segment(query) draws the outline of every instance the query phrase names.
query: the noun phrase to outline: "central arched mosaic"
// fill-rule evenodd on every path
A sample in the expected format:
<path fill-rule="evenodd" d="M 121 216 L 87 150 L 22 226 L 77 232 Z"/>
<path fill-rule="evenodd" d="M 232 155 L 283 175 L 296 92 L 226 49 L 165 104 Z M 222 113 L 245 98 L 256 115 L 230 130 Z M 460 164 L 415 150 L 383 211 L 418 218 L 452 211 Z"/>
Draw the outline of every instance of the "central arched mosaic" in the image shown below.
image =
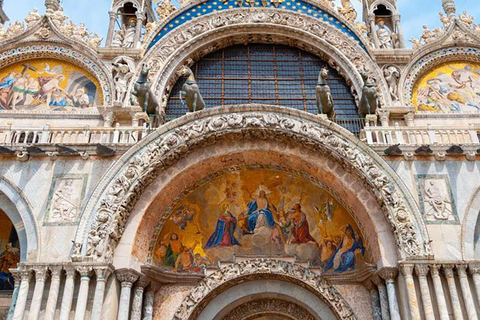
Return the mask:
<path fill-rule="evenodd" d="M 295 256 L 302 261 L 309 261 L 311 265 L 321 267 L 325 272 L 338 273 L 355 270 L 371 260 L 371 253 L 357 225 L 346 207 L 333 197 L 325 185 L 305 175 L 280 168 L 279 167 L 244 167 L 223 171 L 206 178 L 196 184 L 194 188 L 185 191 L 168 210 L 168 217 L 161 228 L 157 229 L 151 260 L 153 264 L 168 270 L 180 272 L 200 272 L 208 266 L 214 266 L 217 262 L 231 260 L 236 256 L 274 256 L 278 257 Z"/>

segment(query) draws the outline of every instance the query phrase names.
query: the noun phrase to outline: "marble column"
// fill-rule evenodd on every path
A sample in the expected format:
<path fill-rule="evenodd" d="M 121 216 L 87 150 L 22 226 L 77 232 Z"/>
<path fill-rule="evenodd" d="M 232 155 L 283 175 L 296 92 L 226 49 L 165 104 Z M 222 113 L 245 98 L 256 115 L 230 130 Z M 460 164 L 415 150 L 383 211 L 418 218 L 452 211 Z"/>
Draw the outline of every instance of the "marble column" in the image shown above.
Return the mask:
<path fill-rule="evenodd" d="M 51 271 L 51 280 L 49 292 L 45 312 L 45 320 L 54 320 L 55 316 L 56 306 L 58 301 L 58 297 L 60 285 L 60 278 L 62 267 L 58 266 L 50 269 Z"/>
<path fill-rule="evenodd" d="M 142 313 L 143 299 L 144 292 L 145 288 L 150 282 L 150 281 L 147 277 L 143 276 L 141 276 L 136 283 L 136 285 L 134 289 L 133 297 L 132 308 L 130 316 L 130 320 L 141 320 Z"/>
<path fill-rule="evenodd" d="M 109 267 L 95 267 L 96 280 L 96 284 L 93 303 L 92 311 L 90 320 L 100 320 L 101 318 L 104 299 L 106 282 L 111 271 Z"/>
<path fill-rule="evenodd" d="M 471 320 L 478 319 L 477 314 L 470 287 L 467 275 L 466 268 L 467 270 L 467 265 L 463 264 L 460 264 L 456 266 L 460 281 L 461 288 L 467 312 L 468 319 Z"/>
<path fill-rule="evenodd" d="M 18 269 L 10 269 L 10 271 L 14 279 L 14 288 L 10 305 L 9 311 L 7 316 L 7 320 L 11 320 L 13 317 L 14 312 L 18 297 L 20 286 L 20 273 Z"/>
<path fill-rule="evenodd" d="M 106 42 L 106 47 L 110 47 L 112 43 L 115 28 L 115 24 L 117 17 L 117 13 L 113 11 L 109 11 L 109 16 L 110 18 L 109 25 Z"/>
<path fill-rule="evenodd" d="M 74 291 L 74 287 L 75 269 L 72 267 L 65 268 L 66 276 L 61 306 L 59 320 L 70 320 L 70 315 L 73 298 Z"/>
<path fill-rule="evenodd" d="M 419 279 L 421 294 L 425 315 L 425 320 L 435 320 L 434 312 L 429 289 L 427 277 L 429 270 L 429 266 L 425 264 L 416 264 L 415 267 L 415 271 Z"/>
<path fill-rule="evenodd" d="M 76 307 L 75 312 L 75 320 L 85 320 L 86 307 L 88 299 L 88 295 L 91 272 L 92 272 L 92 267 L 86 266 L 82 266 L 77 268 L 77 270 L 80 275 L 80 286 L 78 294 Z"/>
<path fill-rule="evenodd" d="M 387 290 L 385 286 L 384 281 L 377 275 L 375 275 L 371 277 L 372 282 L 377 286 L 379 294 L 381 310 L 382 318 L 382 320 L 390 320 L 390 316 L 388 298 Z"/>
<path fill-rule="evenodd" d="M 369 291 L 372 303 L 373 315 L 373 319 L 376 320 L 382 320 L 382 316 L 381 312 L 380 301 L 378 293 L 377 288 L 371 280 L 366 280 L 364 283 L 365 288 Z"/>
<path fill-rule="evenodd" d="M 378 38 L 375 21 L 375 16 L 374 14 L 370 14 L 369 17 L 371 33 L 371 37 L 375 46 L 376 49 L 380 49 L 380 42 Z"/>
<path fill-rule="evenodd" d="M 447 281 L 450 294 L 451 298 L 452 306 L 454 314 L 454 319 L 457 320 L 462 320 L 463 318 L 462 312 L 458 295 L 455 282 L 453 269 L 454 265 L 444 265 L 443 267 L 445 276 L 446 276 Z"/>
<path fill-rule="evenodd" d="M 143 316 L 142 320 L 152 320 L 153 318 L 153 306 L 155 294 L 158 289 L 159 289 L 159 285 L 155 283 L 152 282 L 149 287 L 145 295 L 143 310 Z"/>
<path fill-rule="evenodd" d="M 449 316 L 447 307 L 447 303 L 442 284 L 439 271 L 441 266 L 442 265 L 432 264 L 434 265 L 430 265 L 430 270 L 433 281 L 435 292 L 437 303 L 439 310 L 440 319 L 443 320 L 449 320 Z"/>
<path fill-rule="evenodd" d="M 47 267 L 40 267 L 34 268 L 35 276 L 35 286 L 33 295 L 31 303 L 29 315 L 28 320 L 37 320 L 39 315 L 43 294 L 45 285 L 45 281 L 47 276 L 47 271 L 48 271 Z"/>
<path fill-rule="evenodd" d="M 400 267 L 400 269 L 404 277 L 407 290 L 409 310 L 410 310 L 410 315 L 413 320 L 421 319 L 417 297 L 414 281 L 412 274 L 413 272 L 414 266 L 409 264 L 405 264 Z"/>
<path fill-rule="evenodd" d="M 395 285 L 395 280 L 399 271 L 395 268 L 384 268 L 379 271 L 379 275 L 385 280 L 387 289 L 389 308 L 390 315 L 392 320 L 401 320 L 399 310 L 396 294 Z"/>
<path fill-rule="evenodd" d="M 133 284 L 139 277 L 138 273 L 132 270 L 126 269 L 119 269 L 116 273 L 117 278 L 121 283 L 121 289 L 119 307 L 117 320 L 128 320 L 129 316 L 130 299 L 131 295 L 131 289 Z"/>
<path fill-rule="evenodd" d="M 28 295 L 29 291 L 29 285 L 31 278 L 31 270 L 22 270 L 21 272 L 21 276 L 20 287 L 14 313 L 12 319 L 15 320 L 22 320 L 25 310 Z"/>
<path fill-rule="evenodd" d="M 400 22 L 400 14 L 399 16 L 398 14 L 394 16 L 394 21 L 396 32 L 399 41 L 400 47 L 401 49 L 406 48 L 405 42 L 403 34 L 402 26 Z"/>
<path fill-rule="evenodd" d="M 475 287 L 476 294 L 479 306 L 480 304 L 480 263 L 473 263 L 469 265 L 469 271 L 472 276 Z"/>
<path fill-rule="evenodd" d="M 140 40 L 142 27 L 146 18 L 144 13 L 142 12 L 137 12 L 136 15 L 137 18 L 136 31 L 134 39 L 134 48 L 136 49 Z"/>

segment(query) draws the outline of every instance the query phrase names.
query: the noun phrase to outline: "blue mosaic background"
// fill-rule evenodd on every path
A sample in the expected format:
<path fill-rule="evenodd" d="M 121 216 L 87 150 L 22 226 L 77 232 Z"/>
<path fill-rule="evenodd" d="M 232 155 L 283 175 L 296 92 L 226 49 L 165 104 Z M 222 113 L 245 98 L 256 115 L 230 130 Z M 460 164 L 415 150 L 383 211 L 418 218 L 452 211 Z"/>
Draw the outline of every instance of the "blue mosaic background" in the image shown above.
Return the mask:
<path fill-rule="evenodd" d="M 160 39 L 171 31 L 189 21 L 204 15 L 214 12 L 237 8 L 240 7 L 235 3 L 239 0 L 226 0 L 225 2 L 218 0 L 210 0 L 199 4 L 175 16 L 169 21 L 165 25 L 159 34 L 158 33 L 149 45 L 147 51 L 151 49 Z M 359 38 L 353 31 L 334 16 L 309 3 L 303 1 L 277 0 L 282 2 L 278 6 L 278 8 L 301 13 L 328 23 L 351 37 L 365 50 L 365 47 Z M 262 5 L 261 1 L 256 1 L 254 7 L 276 7 L 268 0 L 268 5 L 266 6 Z M 243 7 L 253 7 L 245 0 L 243 0 Z"/>

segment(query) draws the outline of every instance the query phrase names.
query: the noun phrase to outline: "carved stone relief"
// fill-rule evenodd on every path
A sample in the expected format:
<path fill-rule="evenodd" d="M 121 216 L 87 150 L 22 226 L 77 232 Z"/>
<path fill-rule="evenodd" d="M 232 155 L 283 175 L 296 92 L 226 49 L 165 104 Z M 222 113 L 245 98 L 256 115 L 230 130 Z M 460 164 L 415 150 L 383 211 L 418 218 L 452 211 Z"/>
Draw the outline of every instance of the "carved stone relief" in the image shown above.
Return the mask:
<path fill-rule="evenodd" d="M 312 290 L 323 298 L 323 299 L 332 309 L 339 319 L 345 319 L 352 320 L 356 318 L 351 308 L 335 288 L 320 276 L 301 266 L 283 261 L 268 259 L 257 259 L 253 260 L 248 260 L 226 266 L 217 271 L 205 278 L 195 287 L 190 292 L 184 299 L 174 316 L 174 320 L 178 320 L 195 319 L 204 306 L 203 301 L 219 293 L 224 285 L 230 286 L 243 281 L 260 277 L 265 274 L 279 276 L 287 281 L 291 281 L 298 282 Z M 285 305 L 274 304 L 269 306 L 263 306 L 264 309 L 276 306 L 278 307 L 277 312 L 285 311 Z M 304 313 L 297 309 L 300 317 L 294 319 L 310 319 L 308 313 Z M 228 319 L 242 319 L 244 318 L 233 317 Z M 235 315 L 235 309 L 230 315 Z"/>
<path fill-rule="evenodd" d="M 72 258 L 81 260 L 82 256 L 98 261 L 111 260 L 116 246 L 124 231 L 126 222 L 133 207 L 147 185 L 161 172 L 183 157 L 195 148 L 206 146 L 225 139 L 246 139 L 250 137 L 287 141 L 302 145 L 306 148 L 318 150 L 329 155 L 336 161 L 340 162 L 358 175 L 368 187 L 373 189 L 376 197 L 381 204 L 396 236 L 397 245 L 402 258 L 422 255 L 422 246 L 424 235 L 418 233 L 423 229 L 418 223 L 412 201 L 406 199 L 408 191 L 402 190 L 396 183 L 390 173 L 369 155 L 360 149 L 357 144 L 338 133 L 317 123 L 303 119 L 299 112 L 296 117 L 281 114 L 282 109 L 275 108 L 275 112 L 241 112 L 242 108 L 251 111 L 253 106 L 239 106 L 237 113 L 221 114 L 222 110 L 213 110 L 205 117 L 178 126 L 150 141 L 146 140 L 143 148 L 135 154 L 129 156 L 129 161 L 112 176 L 101 195 L 91 201 L 98 201 L 95 211 L 84 213 L 84 222 L 79 229 L 76 240 L 77 246 Z M 258 106 L 257 109 L 269 110 L 267 106 Z M 81 249 L 86 239 L 87 245 L 82 253 Z M 86 231 L 88 221 L 94 221 Z M 88 239 L 83 238 L 84 232 L 88 233 Z"/>
<path fill-rule="evenodd" d="M 425 221 L 430 224 L 446 223 L 453 224 L 457 224 L 458 220 L 455 203 L 448 181 L 448 176 L 440 175 L 419 175 L 416 177 L 419 196 L 424 216 Z"/>
<path fill-rule="evenodd" d="M 61 175 L 54 177 L 50 191 L 46 214 L 44 221 L 44 225 L 66 225 L 79 223 L 78 222 L 81 204 L 85 193 L 87 179 L 87 175 L 83 174 L 71 174 L 67 175 Z"/>
<path fill-rule="evenodd" d="M 259 317 L 265 314 L 270 315 L 279 315 L 287 316 L 293 319 L 302 320 L 315 320 L 315 318 L 306 310 L 296 304 L 282 300 L 276 299 L 262 299 L 258 300 L 255 300 L 241 305 L 230 312 L 224 319 L 227 320 L 244 320 Z"/>

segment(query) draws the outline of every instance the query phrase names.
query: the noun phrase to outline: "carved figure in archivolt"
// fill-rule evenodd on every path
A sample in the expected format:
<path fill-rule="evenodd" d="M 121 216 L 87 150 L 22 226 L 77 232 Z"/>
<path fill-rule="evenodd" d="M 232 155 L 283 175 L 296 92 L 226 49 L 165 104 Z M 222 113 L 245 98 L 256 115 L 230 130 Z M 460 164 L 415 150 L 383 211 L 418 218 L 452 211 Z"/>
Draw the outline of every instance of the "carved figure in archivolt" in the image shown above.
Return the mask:
<path fill-rule="evenodd" d="M 327 82 L 328 72 L 328 68 L 324 68 L 320 71 L 316 89 L 316 100 L 318 112 L 320 114 L 327 114 L 331 118 L 334 116 L 333 101 L 330 88 Z"/>

